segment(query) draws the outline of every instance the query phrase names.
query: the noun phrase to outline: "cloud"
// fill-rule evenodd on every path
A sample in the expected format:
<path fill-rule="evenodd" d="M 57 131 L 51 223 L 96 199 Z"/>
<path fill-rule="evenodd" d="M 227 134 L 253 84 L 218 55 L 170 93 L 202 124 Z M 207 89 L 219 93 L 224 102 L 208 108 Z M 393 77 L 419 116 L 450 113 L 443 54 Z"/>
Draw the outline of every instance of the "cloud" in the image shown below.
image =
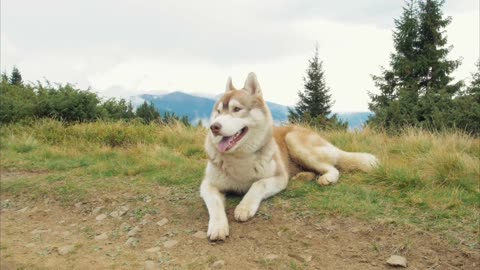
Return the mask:
<path fill-rule="evenodd" d="M 338 111 L 351 111 L 366 110 L 368 101 L 367 90 L 376 91 L 369 74 L 378 74 L 380 65 L 388 65 L 388 58 L 392 49 L 391 32 L 394 17 L 400 16 L 402 1 L 368 0 L 356 1 L 294 0 L 238 1 L 160 1 L 146 0 L 134 1 L 94 0 L 74 1 L 49 0 L 39 1 L 16 0 L 2 3 L 1 16 L 2 34 L 1 53 L 3 70 L 18 66 L 27 80 L 47 79 L 57 82 L 72 82 L 83 88 L 90 86 L 102 95 L 125 97 L 138 94 L 178 90 L 216 94 L 222 92 L 226 78 L 232 76 L 237 85 L 242 85 L 247 72 L 256 71 L 268 100 L 292 106 L 302 85 L 302 78 L 316 41 L 320 47 L 320 57 L 324 62 L 327 82 L 336 101 L 334 109 Z M 460 0 L 446 2 L 446 15 L 453 15 L 453 23 L 448 27 L 449 43 L 454 45 L 450 58 L 464 57 L 464 63 L 455 74 L 459 78 L 468 77 L 478 56 L 478 1 Z"/>

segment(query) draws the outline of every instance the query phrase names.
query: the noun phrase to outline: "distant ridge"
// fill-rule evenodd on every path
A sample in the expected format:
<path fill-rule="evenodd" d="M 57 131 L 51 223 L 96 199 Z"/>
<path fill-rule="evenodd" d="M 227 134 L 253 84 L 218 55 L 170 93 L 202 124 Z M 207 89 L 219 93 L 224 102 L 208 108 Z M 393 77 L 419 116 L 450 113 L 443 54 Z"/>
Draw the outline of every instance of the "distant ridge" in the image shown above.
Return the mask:
<path fill-rule="evenodd" d="M 152 102 L 157 109 L 161 112 L 172 112 L 180 116 L 188 116 L 191 122 L 195 123 L 201 120 L 206 123 L 210 117 L 211 112 L 216 100 L 214 96 L 206 94 L 190 94 L 178 91 L 162 94 L 143 94 L 133 97 L 132 100 L 135 100 L 135 104 L 139 105 L 142 101 Z M 343 112 L 341 113 L 337 113 L 341 119 L 348 122 L 350 129 L 357 129 L 361 127 L 372 113 L 370 112 Z M 283 105 L 266 101 L 271 111 L 274 122 L 278 123 L 287 122 L 288 107 Z"/>

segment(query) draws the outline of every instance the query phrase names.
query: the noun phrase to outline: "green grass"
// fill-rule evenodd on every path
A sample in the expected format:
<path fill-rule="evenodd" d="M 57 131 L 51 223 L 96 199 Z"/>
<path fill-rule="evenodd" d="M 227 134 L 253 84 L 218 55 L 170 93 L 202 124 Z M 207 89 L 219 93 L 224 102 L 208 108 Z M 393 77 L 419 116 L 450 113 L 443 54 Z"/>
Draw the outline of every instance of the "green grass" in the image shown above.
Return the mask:
<path fill-rule="evenodd" d="M 14 180 L 2 181 L 1 189 L 2 193 L 34 200 L 50 196 L 67 205 L 80 201 L 115 193 L 122 194 L 126 192 L 141 199 L 146 193 L 153 197 L 157 186 L 168 186 L 173 191 L 172 202 L 196 209 L 202 205 L 197 191 L 203 176 L 206 158 L 203 148 L 205 130 L 178 125 L 172 126 L 145 125 L 137 123 L 108 123 L 100 122 L 84 124 L 66 125 L 55 121 L 43 120 L 30 125 L 15 125 L 3 126 L 0 131 L 2 159 L 2 170 L 24 172 Z M 287 190 L 265 203 L 271 206 L 285 202 L 297 212 L 298 218 L 323 218 L 331 216 L 351 217 L 374 222 L 387 222 L 442 233 L 478 246 L 480 196 L 480 140 L 461 133 L 432 133 L 411 129 L 398 136 L 390 136 L 385 133 L 367 129 L 360 132 L 329 131 L 321 133 L 328 140 L 347 151 L 362 151 L 374 153 L 381 159 L 381 165 L 371 173 L 352 172 L 342 173 L 339 183 L 333 186 L 321 187 L 313 182 L 291 181 Z M 234 207 L 242 197 L 231 196 L 227 202 L 227 207 Z M 140 209 L 135 214 L 140 218 L 151 209 Z M 267 220 L 270 213 L 263 211 L 261 216 Z"/>

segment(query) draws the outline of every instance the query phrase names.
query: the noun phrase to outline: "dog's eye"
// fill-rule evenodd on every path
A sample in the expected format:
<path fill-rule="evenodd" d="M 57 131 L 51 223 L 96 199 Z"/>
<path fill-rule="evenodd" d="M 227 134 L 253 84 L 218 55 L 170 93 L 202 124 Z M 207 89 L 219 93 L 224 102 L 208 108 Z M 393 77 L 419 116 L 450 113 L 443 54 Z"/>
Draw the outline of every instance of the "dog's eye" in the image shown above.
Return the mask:
<path fill-rule="evenodd" d="M 234 107 L 233 110 L 233 112 L 238 112 L 242 110 L 242 108 L 238 107 Z"/>

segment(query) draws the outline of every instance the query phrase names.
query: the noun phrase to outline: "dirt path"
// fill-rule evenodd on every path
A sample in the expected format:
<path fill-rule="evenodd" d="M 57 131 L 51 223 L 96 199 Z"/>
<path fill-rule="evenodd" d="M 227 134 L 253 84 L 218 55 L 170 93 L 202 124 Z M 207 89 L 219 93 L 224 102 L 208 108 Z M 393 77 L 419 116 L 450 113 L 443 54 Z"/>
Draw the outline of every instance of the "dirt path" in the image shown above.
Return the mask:
<path fill-rule="evenodd" d="M 179 195 L 166 188 L 159 188 L 151 198 L 127 194 L 108 195 L 93 201 L 78 203 L 74 206 L 63 206 L 48 198 L 41 202 L 24 201 L 20 198 L 2 196 L 1 224 L 1 269 L 227 269 L 394 269 L 386 265 L 386 261 L 393 253 L 407 257 L 409 269 L 479 269 L 480 252 L 464 246 L 454 247 L 435 235 L 406 228 L 399 228 L 390 224 L 368 223 L 346 218 L 331 218 L 320 221 L 287 211 L 284 207 L 267 202 L 262 207 L 260 213 L 251 221 L 241 224 L 233 221 L 233 207 L 227 208 L 232 234 L 224 243 L 211 243 L 205 239 L 207 213 L 197 194 Z"/>

